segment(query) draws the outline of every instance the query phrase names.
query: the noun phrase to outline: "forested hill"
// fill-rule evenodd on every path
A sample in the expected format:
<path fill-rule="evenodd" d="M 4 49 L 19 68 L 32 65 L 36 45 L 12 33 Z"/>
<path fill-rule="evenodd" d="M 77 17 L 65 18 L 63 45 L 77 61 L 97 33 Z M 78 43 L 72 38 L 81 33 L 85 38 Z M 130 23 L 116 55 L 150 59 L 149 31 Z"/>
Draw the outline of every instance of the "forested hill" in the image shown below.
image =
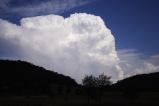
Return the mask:
<path fill-rule="evenodd" d="M 21 61 L 0 60 L 0 96 L 3 95 L 47 95 L 52 93 L 53 92 L 59 92 L 60 90 L 59 88 L 65 89 L 68 88 L 78 88 L 82 90 L 83 88 L 76 83 L 75 80 L 67 76 L 62 75 L 55 72 L 44 69 L 44 68 L 33 65 L 33 64 Z M 159 83 L 158 85 L 159 79 L 159 72 L 155 72 L 157 73 L 146 74 L 133 76 L 117 82 L 117 83 L 110 86 L 107 86 L 105 90 L 125 92 L 126 91 L 130 92 L 135 91 L 140 91 L 138 92 L 144 91 L 148 92 L 155 91 L 159 91 Z"/>
<path fill-rule="evenodd" d="M 52 71 L 47 70 L 41 67 L 36 66 L 26 62 L 20 61 L 16 61 L 0 60 L 0 94 L 4 94 L 9 93 L 9 95 L 12 94 L 25 94 L 23 95 L 30 94 L 36 95 L 39 94 L 46 94 L 50 92 L 50 86 L 58 85 L 65 86 L 77 86 L 77 84 L 74 79 L 71 79 L 70 77 L 62 75 Z"/>
<path fill-rule="evenodd" d="M 111 86 L 117 90 L 124 91 L 140 91 L 138 92 L 144 91 L 142 92 L 147 91 L 149 92 L 154 91 L 159 91 L 159 83 L 158 85 L 159 81 L 159 72 L 155 72 L 157 73 L 144 74 L 133 76 L 117 82 L 117 83 Z"/>

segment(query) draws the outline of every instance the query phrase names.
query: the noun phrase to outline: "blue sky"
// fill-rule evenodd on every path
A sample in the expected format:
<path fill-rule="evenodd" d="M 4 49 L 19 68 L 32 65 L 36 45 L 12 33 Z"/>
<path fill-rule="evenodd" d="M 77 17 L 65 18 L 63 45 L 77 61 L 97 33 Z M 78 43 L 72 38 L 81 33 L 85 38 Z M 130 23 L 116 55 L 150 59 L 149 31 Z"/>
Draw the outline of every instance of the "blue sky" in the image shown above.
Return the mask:
<path fill-rule="evenodd" d="M 159 32 L 158 28 L 159 26 L 159 13 L 158 15 L 159 7 L 159 0 L 0 0 L 0 59 L 18 59 L 30 62 L 48 69 L 56 71 L 63 74 L 68 75 L 80 82 L 84 75 L 89 74 L 97 75 L 103 73 L 112 76 L 113 82 L 133 75 L 145 73 L 158 72 L 159 68 L 159 50 L 158 46 Z"/>
<path fill-rule="evenodd" d="M 85 12 L 95 14 L 102 17 L 104 20 L 106 24 L 111 30 L 116 39 L 116 45 L 117 49 L 121 49 L 125 48 L 130 49 L 137 49 L 137 50 L 146 54 L 155 54 L 159 53 L 158 41 L 159 39 L 159 29 L 158 31 L 159 25 L 159 12 L 158 14 L 159 8 L 159 1 L 157 0 L 97 0 L 97 1 L 81 7 L 80 8 L 72 9 L 67 15 L 71 13 L 78 12 Z"/>
<path fill-rule="evenodd" d="M 20 14 L 21 11 L 15 12 L 10 11 L 8 10 L 13 8 L 12 7 L 16 8 L 21 6 L 30 4 L 35 5 L 45 1 L 46 2 L 50 0 L 6 0 L 6 1 L 9 1 L 8 5 L 7 5 L 9 9 L 1 9 L 0 14 L 0 18 L 6 19 L 11 21 L 15 23 L 18 23 L 21 18 L 24 17 L 40 15 L 45 15 L 53 13 L 62 15 L 66 17 L 76 12 L 84 12 L 94 14 L 99 16 L 102 17 L 106 24 L 111 30 L 116 40 L 116 48 L 119 49 L 135 49 L 140 52 L 144 53 L 146 55 L 158 54 L 159 52 L 158 44 L 159 34 L 159 29 L 158 31 L 159 23 L 159 12 L 158 14 L 159 9 L 158 4 L 159 6 L 159 1 L 157 0 L 91 0 L 86 0 L 87 2 L 80 5 L 75 6 L 67 10 L 63 11 L 42 11 L 37 14 Z M 59 1 L 57 0 L 51 0 L 57 2 Z M 62 0 L 63 3 L 66 0 Z M 78 1 L 83 1 L 81 0 L 75 0 Z"/>

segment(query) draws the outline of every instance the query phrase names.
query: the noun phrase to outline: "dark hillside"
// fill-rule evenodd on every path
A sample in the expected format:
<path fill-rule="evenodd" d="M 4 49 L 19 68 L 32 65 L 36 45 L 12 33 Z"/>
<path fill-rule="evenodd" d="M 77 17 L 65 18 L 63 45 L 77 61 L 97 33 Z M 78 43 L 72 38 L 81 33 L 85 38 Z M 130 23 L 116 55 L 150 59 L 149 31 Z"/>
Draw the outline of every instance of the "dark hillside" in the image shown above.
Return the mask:
<path fill-rule="evenodd" d="M 65 105 L 70 104 L 76 105 L 85 104 L 85 105 L 90 104 L 98 105 L 99 104 L 112 106 L 122 104 L 126 106 L 142 105 L 147 106 L 154 104 L 158 104 L 159 92 L 159 84 L 158 86 L 159 78 L 159 72 L 155 73 L 148 74 L 138 75 L 119 81 L 115 84 L 111 85 L 94 87 L 89 87 L 78 85 L 74 80 L 67 76 L 62 75 L 52 71 L 47 70 L 41 67 L 36 66 L 26 62 L 20 61 L 16 61 L 0 60 L 0 105 L 4 104 L 9 106 L 13 104 L 16 106 L 22 106 L 27 104 L 30 106 L 36 105 L 43 106 L 61 105 L 61 104 Z"/>
<path fill-rule="evenodd" d="M 147 91 L 145 92 L 159 91 L 159 72 L 157 72 L 155 73 L 145 74 L 133 76 L 117 82 L 116 84 L 112 85 L 112 86 L 115 90 L 124 91 Z"/>
<path fill-rule="evenodd" d="M 50 86 L 56 85 L 67 86 L 76 86 L 77 84 L 74 80 L 67 76 L 62 75 L 52 71 L 46 70 L 44 68 L 36 66 L 26 62 L 20 61 L 16 61 L 0 60 L 0 94 L 2 95 L 6 94 L 21 95 L 38 95 L 45 94 L 45 95 L 50 93 Z"/>

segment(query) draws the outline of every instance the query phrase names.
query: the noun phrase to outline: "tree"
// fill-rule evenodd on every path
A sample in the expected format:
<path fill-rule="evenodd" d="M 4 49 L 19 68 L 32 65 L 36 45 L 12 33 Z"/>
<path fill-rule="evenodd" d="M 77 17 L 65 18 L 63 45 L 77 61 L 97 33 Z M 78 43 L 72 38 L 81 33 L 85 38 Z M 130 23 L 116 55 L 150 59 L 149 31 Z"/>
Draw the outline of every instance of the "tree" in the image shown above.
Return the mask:
<path fill-rule="evenodd" d="M 96 79 L 97 78 L 92 75 L 88 76 L 89 75 L 85 76 L 83 80 L 82 79 L 82 84 L 86 87 L 96 87 L 97 84 L 95 83 L 97 83 Z"/>
<path fill-rule="evenodd" d="M 84 79 L 82 81 L 83 86 L 87 87 L 86 88 L 86 91 L 88 95 L 88 104 L 90 101 L 90 97 L 97 97 L 97 90 L 99 92 L 99 96 L 98 97 L 101 103 L 101 101 L 103 92 L 103 88 L 106 86 L 108 86 L 112 84 L 113 83 L 109 80 L 112 78 L 105 75 L 104 74 L 103 72 L 102 74 L 97 77 L 96 77 L 92 75 L 88 76 L 88 75 L 84 77 Z"/>
<path fill-rule="evenodd" d="M 113 83 L 109 80 L 112 78 L 105 75 L 104 74 L 103 72 L 102 74 L 97 77 L 99 78 L 96 78 L 97 87 L 101 87 L 108 86 L 112 84 Z"/>
<path fill-rule="evenodd" d="M 84 77 L 84 79 L 82 81 L 83 86 L 88 87 L 101 87 L 108 86 L 112 84 L 111 80 L 110 82 L 111 77 L 108 77 L 106 74 L 105 76 L 103 72 L 102 74 L 97 77 L 96 77 L 92 75 L 88 76 L 88 75 Z"/>
<path fill-rule="evenodd" d="M 94 75 L 87 76 L 89 75 L 85 76 L 83 80 L 82 81 L 83 86 L 85 86 L 85 90 L 87 95 L 88 95 L 88 105 L 90 102 L 90 97 L 91 99 L 94 95 L 94 91 L 95 92 L 93 88 L 96 87 L 97 83 L 96 85 L 96 77 L 92 76 Z"/>

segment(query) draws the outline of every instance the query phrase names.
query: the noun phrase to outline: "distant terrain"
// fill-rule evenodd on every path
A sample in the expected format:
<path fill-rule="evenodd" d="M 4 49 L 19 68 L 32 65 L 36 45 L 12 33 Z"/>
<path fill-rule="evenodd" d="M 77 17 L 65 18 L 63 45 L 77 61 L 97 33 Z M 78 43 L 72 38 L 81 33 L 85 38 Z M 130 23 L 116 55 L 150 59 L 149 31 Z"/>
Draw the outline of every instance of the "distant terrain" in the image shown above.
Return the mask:
<path fill-rule="evenodd" d="M 0 95 L 46 95 L 51 94 L 49 93 L 53 91 L 50 89 L 55 87 L 55 86 L 60 89 L 60 87 L 65 86 L 65 87 L 69 86 L 74 87 L 72 86 L 77 86 L 77 84 L 74 79 L 71 79 L 70 77 L 62 75 L 52 71 L 50 71 L 38 66 L 36 66 L 30 63 L 22 61 L 15 61 L 1 60 L 0 63 Z"/>
<path fill-rule="evenodd" d="M 131 91 L 146 92 L 159 92 L 159 83 L 158 85 L 159 79 L 159 72 L 154 73 L 144 74 L 143 74 L 130 77 L 123 80 L 117 82 L 116 84 L 112 85 L 112 87 L 119 91 L 125 91 L 129 90 Z"/>
<path fill-rule="evenodd" d="M 75 105 L 84 104 L 102 104 L 104 105 L 109 104 L 109 106 L 114 105 L 120 104 L 127 105 L 131 106 L 140 104 L 141 105 L 147 106 L 151 104 L 158 104 L 159 96 L 159 84 L 158 86 L 159 78 L 159 72 L 147 74 L 133 76 L 129 78 L 127 78 L 109 86 L 97 87 L 92 87 L 88 88 L 76 83 L 76 81 L 68 76 L 63 75 L 43 68 L 32 64 L 27 62 L 22 61 L 0 60 L 0 105 L 10 105 L 14 104 L 16 106 L 27 104 L 29 105 L 52 106 L 52 104 L 77 104 Z"/>

